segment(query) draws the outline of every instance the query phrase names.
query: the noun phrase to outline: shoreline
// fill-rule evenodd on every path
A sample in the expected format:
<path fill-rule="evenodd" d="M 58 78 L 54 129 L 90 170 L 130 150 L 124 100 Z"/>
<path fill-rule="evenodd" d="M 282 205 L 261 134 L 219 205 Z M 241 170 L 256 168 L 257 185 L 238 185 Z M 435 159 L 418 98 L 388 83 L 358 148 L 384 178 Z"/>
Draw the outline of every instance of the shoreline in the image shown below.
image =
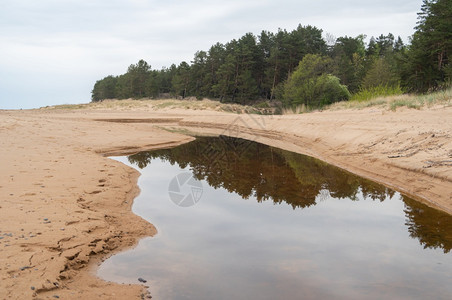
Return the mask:
<path fill-rule="evenodd" d="M 144 285 L 123 285 L 106 282 L 96 277 L 93 270 L 101 261 L 114 254 L 134 246 L 141 237 L 152 235 L 156 232 L 152 225 L 132 213 L 131 206 L 139 190 L 137 183 L 139 172 L 106 157 L 174 146 L 193 140 L 183 133 L 222 134 L 245 138 L 280 148 L 315 157 L 353 173 L 383 184 L 452 215 L 452 171 L 446 162 L 452 158 L 452 130 L 448 124 L 452 116 L 452 107 L 439 110 L 384 112 L 372 109 L 359 111 L 319 112 L 302 115 L 276 116 L 240 115 L 210 111 L 176 110 L 167 111 L 63 110 L 0 111 L 0 154 L 2 158 L 2 170 L 0 174 L 0 197 L 7 200 L 1 204 L 0 237 L 6 233 L 13 235 L 0 240 L 0 246 L 3 251 L 0 264 L 0 298 L 51 298 L 55 295 L 66 298 L 85 297 L 140 297 L 146 293 Z M 427 162 L 432 162 L 428 168 L 424 168 Z M 12 215 L 17 218 L 5 218 Z"/>
<path fill-rule="evenodd" d="M 56 296 L 63 298 L 138 298 L 146 294 L 145 286 L 139 284 L 121 285 L 101 280 L 92 271 L 103 258 L 135 246 L 141 237 L 155 235 L 155 227 L 130 211 L 133 201 L 139 192 L 137 182 L 139 172 L 105 156 L 173 146 L 192 140 L 193 138 L 178 134 L 173 134 L 141 124 L 106 124 L 85 120 L 79 116 L 70 119 L 66 114 L 56 115 L 31 111 L 0 112 L 0 153 L 2 168 L 0 175 L 0 197 L 5 200 L 0 204 L 0 237 L 1 258 L 0 263 L 0 299 L 52 299 Z"/>

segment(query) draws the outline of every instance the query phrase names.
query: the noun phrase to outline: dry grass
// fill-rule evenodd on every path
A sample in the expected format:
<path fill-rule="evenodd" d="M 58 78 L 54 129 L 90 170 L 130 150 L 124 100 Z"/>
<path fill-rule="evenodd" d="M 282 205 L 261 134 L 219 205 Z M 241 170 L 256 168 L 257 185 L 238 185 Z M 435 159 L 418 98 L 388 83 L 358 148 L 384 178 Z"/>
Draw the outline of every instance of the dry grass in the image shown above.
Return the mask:
<path fill-rule="evenodd" d="M 298 105 L 295 107 L 283 108 L 282 110 L 282 114 L 284 115 L 293 114 L 297 114 L 304 113 L 308 112 L 308 111 L 305 105 L 303 104 L 299 105 Z"/>
<path fill-rule="evenodd" d="M 407 94 L 394 96 L 382 97 L 364 101 L 347 101 L 335 103 L 325 109 L 331 110 L 352 109 L 362 109 L 370 107 L 375 107 L 394 111 L 400 107 L 404 107 L 418 109 L 426 108 L 436 106 L 452 106 L 452 88 L 424 95 L 411 95 Z"/>
<path fill-rule="evenodd" d="M 106 100 L 99 102 L 93 102 L 85 104 L 67 105 L 59 105 L 41 108 L 41 109 L 52 110 L 60 109 L 69 110 L 83 109 L 96 110 L 151 110 L 155 111 L 160 110 L 184 109 L 197 110 L 209 110 L 226 112 L 237 113 L 268 114 L 268 109 L 236 104 L 227 104 L 207 99 L 199 100 L 187 100 L 167 99 L 159 100 L 143 99 L 137 100 L 131 99 L 119 100 L 113 99 L 111 100 Z"/>

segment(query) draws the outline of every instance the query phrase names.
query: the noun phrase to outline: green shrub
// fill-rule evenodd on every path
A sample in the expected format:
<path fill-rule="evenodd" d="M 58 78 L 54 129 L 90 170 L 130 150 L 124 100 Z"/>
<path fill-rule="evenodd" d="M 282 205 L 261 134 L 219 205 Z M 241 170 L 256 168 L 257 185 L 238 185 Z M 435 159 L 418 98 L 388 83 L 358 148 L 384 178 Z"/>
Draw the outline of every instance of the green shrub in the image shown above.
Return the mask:
<path fill-rule="evenodd" d="M 335 76 L 327 74 L 324 74 L 318 78 L 315 89 L 318 96 L 319 102 L 319 106 L 321 107 L 337 102 L 345 100 L 349 100 L 351 96 L 346 86 L 341 84 L 339 78 Z"/>
<path fill-rule="evenodd" d="M 340 80 L 335 76 L 328 74 L 329 65 L 332 62 L 330 58 L 318 55 L 308 54 L 303 59 L 295 70 L 288 79 L 284 85 L 283 94 L 283 102 L 286 107 L 295 107 L 303 104 L 308 108 L 316 108 L 339 101 L 350 99 L 350 94 L 346 86 L 340 84 Z"/>

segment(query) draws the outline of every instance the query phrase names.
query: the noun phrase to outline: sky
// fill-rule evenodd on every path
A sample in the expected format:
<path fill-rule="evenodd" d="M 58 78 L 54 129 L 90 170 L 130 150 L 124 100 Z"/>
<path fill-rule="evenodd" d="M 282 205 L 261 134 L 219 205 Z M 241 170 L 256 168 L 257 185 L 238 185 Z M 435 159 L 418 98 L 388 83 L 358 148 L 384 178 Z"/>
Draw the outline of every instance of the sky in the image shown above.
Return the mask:
<path fill-rule="evenodd" d="M 185 61 L 190 62 L 197 50 L 207 50 L 217 42 L 225 43 L 233 39 L 237 39 L 249 32 L 258 35 L 263 30 L 275 32 L 280 28 L 290 31 L 301 25 L 312 25 L 335 37 L 364 34 L 368 37 L 391 33 L 407 42 L 414 31 L 422 0 L 383 0 L 377 1 L 355 0 L 326 0 L 322 1 L 288 0 L 230 0 L 226 1 L 208 0 L 165 0 L 88 0 L 0 0 L 0 109 L 36 108 L 51 105 L 89 103 L 94 82 L 109 75 L 119 75 L 125 73 L 129 65 L 145 59 L 155 70 Z"/>

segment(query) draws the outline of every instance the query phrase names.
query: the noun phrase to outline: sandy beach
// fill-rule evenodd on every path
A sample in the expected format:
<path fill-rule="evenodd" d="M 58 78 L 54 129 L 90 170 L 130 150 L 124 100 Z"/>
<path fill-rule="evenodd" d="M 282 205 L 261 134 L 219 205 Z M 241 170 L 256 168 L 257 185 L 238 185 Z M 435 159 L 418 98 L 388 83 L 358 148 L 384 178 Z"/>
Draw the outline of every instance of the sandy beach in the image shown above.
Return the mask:
<path fill-rule="evenodd" d="M 101 261 L 115 253 L 134 246 L 140 238 L 156 234 L 156 228 L 131 212 L 132 201 L 139 192 L 137 185 L 138 172 L 107 157 L 125 155 L 145 150 L 171 147 L 194 140 L 189 134 L 222 134 L 244 138 L 315 157 L 361 176 L 381 183 L 424 203 L 452 214 L 452 107 L 439 106 L 417 110 L 404 108 L 393 111 L 382 108 L 315 112 L 301 115 L 266 116 L 229 113 L 210 110 L 171 109 L 146 107 L 126 109 L 103 106 L 94 109 L 43 109 L 0 112 L 0 299 L 39 299 L 72 298 L 133 299 L 147 296 L 145 285 L 122 285 L 106 282 L 94 276 L 96 268 Z"/>

